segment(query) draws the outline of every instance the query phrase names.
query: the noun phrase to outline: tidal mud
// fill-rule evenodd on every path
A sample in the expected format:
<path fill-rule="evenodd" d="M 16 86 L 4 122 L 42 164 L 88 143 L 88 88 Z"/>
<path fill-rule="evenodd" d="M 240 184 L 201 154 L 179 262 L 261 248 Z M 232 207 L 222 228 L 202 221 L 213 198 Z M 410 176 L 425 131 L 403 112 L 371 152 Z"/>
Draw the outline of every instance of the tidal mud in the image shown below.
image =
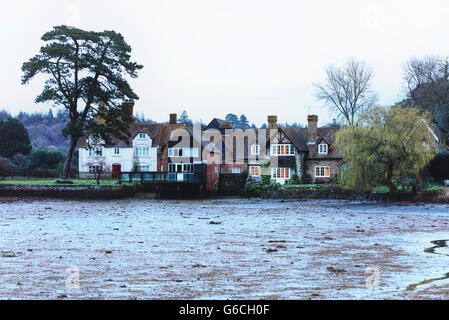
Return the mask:
<path fill-rule="evenodd" d="M 5 299 L 444 299 L 449 297 L 449 280 L 444 277 L 449 271 L 449 252 L 444 239 L 449 239 L 449 205 L 393 203 L 337 200 L 306 200 L 214 199 L 175 201 L 134 198 L 115 200 L 69 201 L 50 199 L 2 198 L 0 202 L 0 298 Z"/>

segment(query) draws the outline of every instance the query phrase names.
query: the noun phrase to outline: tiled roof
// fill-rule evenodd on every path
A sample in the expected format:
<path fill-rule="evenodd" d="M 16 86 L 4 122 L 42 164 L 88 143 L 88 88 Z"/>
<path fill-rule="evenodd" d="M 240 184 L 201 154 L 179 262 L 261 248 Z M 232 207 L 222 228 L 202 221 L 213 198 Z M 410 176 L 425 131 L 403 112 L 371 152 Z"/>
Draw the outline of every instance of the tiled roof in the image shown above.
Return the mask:
<path fill-rule="evenodd" d="M 107 147 L 119 147 L 124 148 L 132 146 L 132 140 L 140 133 L 146 133 L 151 137 L 153 147 L 158 146 L 165 146 L 168 142 L 170 138 L 171 131 L 177 128 L 183 127 L 183 125 L 170 125 L 157 123 L 145 124 L 134 122 L 131 126 L 130 131 L 131 135 L 128 143 L 125 141 L 118 139 L 113 139 L 113 143 L 111 145 L 107 145 Z M 85 147 L 87 138 L 87 134 L 86 136 L 81 137 L 78 143 L 78 147 Z"/>
<path fill-rule="evenodd" d="M 293 128 L 282 127 L 280 128 L 289 139 L 296 147 L 299 150 L 305 152 L 309 151 L 309 147 L 307 141 L 308 137 L 307 134 L 308 128 Z M 335 134 L 338 128 L 326 128 L 317 128 L 317 139 L 313 145 L 320 142 L 324 139 L 325 142 L 330 146 L 335 143 Z M 330 152 L 327 156 L 329 157 L 342 158 L 343 156 L 342 152 L 335 148 L 330 148 Z"/>

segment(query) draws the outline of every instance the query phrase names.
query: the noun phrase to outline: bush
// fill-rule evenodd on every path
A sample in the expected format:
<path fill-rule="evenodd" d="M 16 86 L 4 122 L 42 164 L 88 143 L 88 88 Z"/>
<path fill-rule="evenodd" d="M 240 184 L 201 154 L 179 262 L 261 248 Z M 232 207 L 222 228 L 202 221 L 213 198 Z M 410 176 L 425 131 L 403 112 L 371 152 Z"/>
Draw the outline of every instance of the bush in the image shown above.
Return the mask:
<path fill-rule="evenodd" d="M 290 181 L 290 185 L 291 184 L 295 185 L 300 184 L 300 180 L 298 175 L 297 174 L 293 174 L 295 175 L 292 175 L 292 177 Z"/>
<path fill-rule="evenodd" d="M 61 180 L 59 179 L 55 181 L 55 184 L 74 184 L 74 182 L 70 180 Z"/>
<path fill-rule="evenodd" d="M 9 159 L 2 157 L 0 157 L 0 176 L 9 176 L 13 175 L 16 169 L 14 165 Z"/>
<path fill-rule="evenodd" d="M 432 159 L 428 166 L 428 168 L 430 172 L 430 176 L 436 181 L 443 184 L 443 180 L 445 180 L 449 179 L 449 153 L 439 153 Z"/>

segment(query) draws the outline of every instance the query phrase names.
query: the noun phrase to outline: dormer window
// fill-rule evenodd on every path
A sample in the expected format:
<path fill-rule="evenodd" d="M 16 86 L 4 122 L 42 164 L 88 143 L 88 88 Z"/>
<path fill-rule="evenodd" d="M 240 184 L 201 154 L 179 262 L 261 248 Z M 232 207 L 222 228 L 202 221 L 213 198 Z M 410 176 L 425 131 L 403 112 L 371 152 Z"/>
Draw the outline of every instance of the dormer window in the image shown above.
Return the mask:
<path fill-rule="evenodd" d="M 318 145 L 318 154 L 323 155 L 327 155 L 328 153 L 328 145 L 324 143 Z"/>
<path fill-rule="evenodd" d="M 147 134 L 145 133 L 139 133 L 139 138 L 144 139 L 148 138 L 147 137 Z"/>

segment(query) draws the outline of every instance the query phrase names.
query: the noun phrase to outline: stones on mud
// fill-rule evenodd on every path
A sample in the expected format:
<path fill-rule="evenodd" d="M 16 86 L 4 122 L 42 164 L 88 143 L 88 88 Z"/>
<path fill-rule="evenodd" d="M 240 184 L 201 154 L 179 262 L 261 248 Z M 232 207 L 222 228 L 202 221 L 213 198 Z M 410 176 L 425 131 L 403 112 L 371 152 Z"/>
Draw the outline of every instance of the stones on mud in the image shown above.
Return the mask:
<path fill-rule="evenodd" d="M 1 251 L 1 256 L 5 258 L 9 258 L 16 257 L 18 256 L 12 251 Z"/>
<path fill-rule="evenodd" d="M 274 248 L 269 248 L 265 251 L 268 253 L 271 253 L 276 252 L 279 250 Z"/>
<path fill-rule="evenodd" d="M 205 268 L 208 266 L 200 264 L 196 264 L 191 267 L 193 268 Z"/>
<path fill-rule="evenodd" d="M 214 225 L 218 225 L 222 224 L 222 222 L 212 221 L 210 221 L 209 224 Z"/>
<path fill-rule="evenodd" d="M 327 267 L 327 271 L 334 273 L 338 275 L 338 274 L 346 272 L 346 270 L 344 269 L 340 269 L 332 267 Z"/>

